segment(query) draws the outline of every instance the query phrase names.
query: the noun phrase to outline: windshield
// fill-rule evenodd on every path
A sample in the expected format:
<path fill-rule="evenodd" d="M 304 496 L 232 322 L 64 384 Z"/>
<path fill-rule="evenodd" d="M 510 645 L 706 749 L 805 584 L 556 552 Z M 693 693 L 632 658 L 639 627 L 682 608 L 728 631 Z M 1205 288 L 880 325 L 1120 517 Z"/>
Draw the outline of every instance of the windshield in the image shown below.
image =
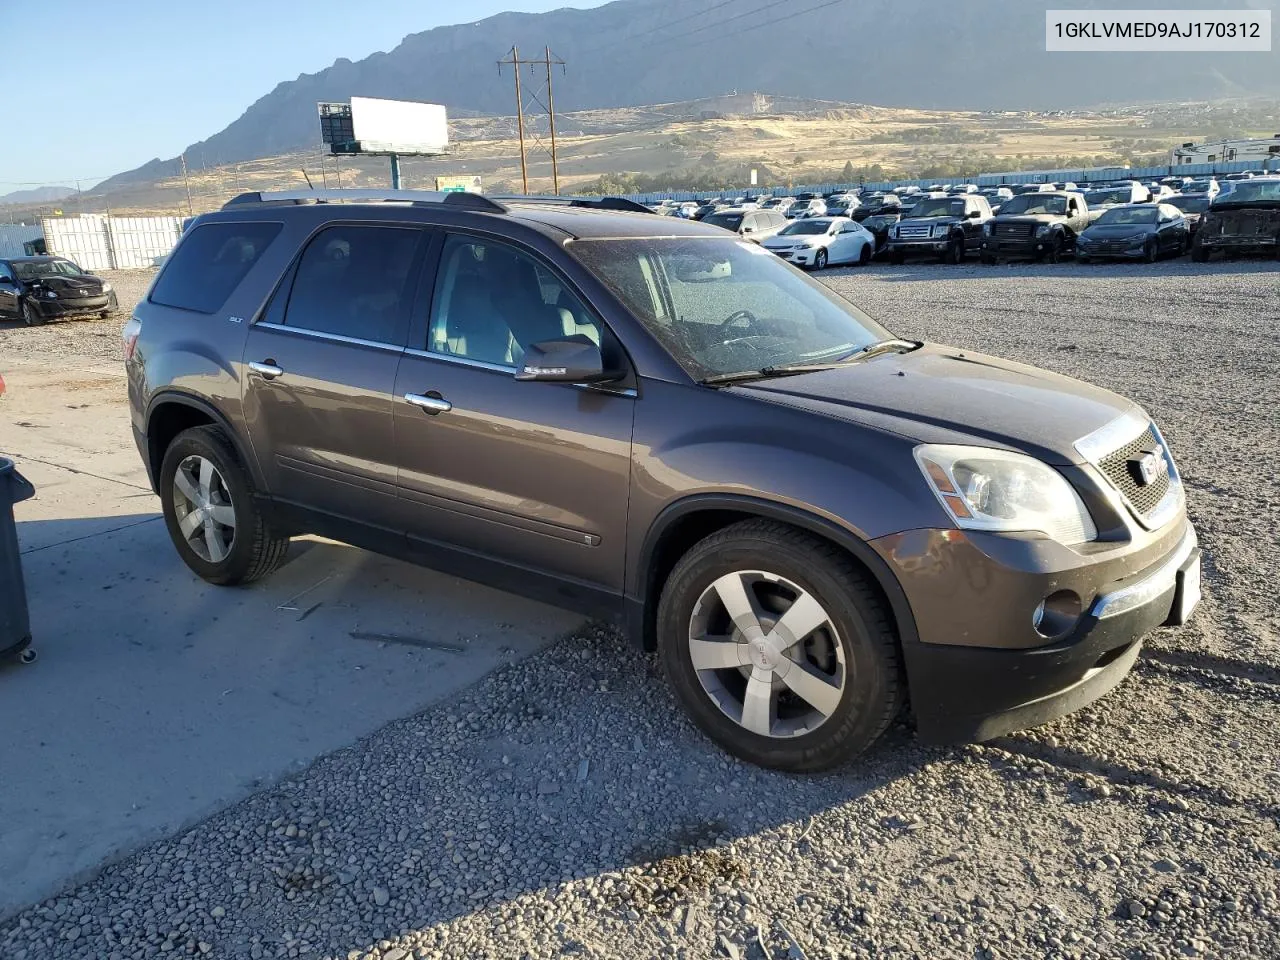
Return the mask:
<path fill-rule="evenodd" d="M 1168 198 L 1165 202 L 1176 207 L 1186 213 L 1202 213 L 1208 210 L 1210 200 L 1206 197 L 1176 196 Z"/>
<path fill-rule="evenodd" d="M 1211 182 L 1207 180 L 1196 180 L 1188 184 L 1183 188 L 1184 192 L 1193 193 L 1205 193 L 1209 191 L 1211 187 Z"/>
<path fill-rule="evenodd" d="M 1040 185 L 1034 184 L 1025 184 L 1012 187 L 1012 192 L 1016 195 L 1020 195 L 1028 193 L 1033 193 L 1042 191 Z"/>
<path fill-rule="evenodd" d="M 18 262 L 12 263 L 17 279 L 26 280 L 59 276 L 78 277 L 86 275 L 81 269 L 69 260 L 60 259 L 55 260 Z"/>
<path fill-rule="evenodd" d="M 714 213 L 704 218 L 703 222 L 709 224 L 721 227 L 736 232 L 741 225 L 743 218 L 743 214 Z"/>
<path fill-rule="evenodd" d="M 1086 200 L 1091 206 L 1107 204 L 1126 204 L 1132 201 L 1132 188 L 1127 188 L 1091 191 L 1085 194 Z"/>
<path fill-rule="evenodd" d="M 792 222 L 779 233 L 780 236 L 788 235 L 821 235 L 827 233 L 830 226 L 829 222 L 821 220 L 806 219 Z"/>
<path fill-rule="evenodd" d="M 1218 197 L 1217 203 L 1227 203 L 1280 202 L 1280 180 L 1264 181 L 1256 181 L 1251 180 L 1237 182 L 1233 190 L 1229 193 Z"/>
<path fill-rule="evenodd" d="M 1157 210 L 1153 207 L 1134 207 L 1124 206 L 1110 209 L 1094 222 L 1098 225 L 1151 224 L 1157 221 Z"/>
<path fill-rule="evenodd" d="M 1001 215 L 1011 214 L 1052 215 L 1065 215 L 1067 207 L 1067 198 L 1062 196 L 1039 193 L 1033 194 L 1023 194 L 1006 201 L 1001 208 Z"/>
<path fill-rule="evenodd" d="M 887 331 L 863 312 L 759 246 L 725 237 L 588 240 L 569 243 L 569 251 L 603 281 L 692 376 L 698 379 L 789 364 L 836 360 L 890 337 Z"/>
<path fill-rule="evenodd" d="M 964 217 L 965 201 L 961 199 L 941 199 L 926 199 L 919 202 L 912 208 L 911 213 L 912 218 L 937 217 Z"/>

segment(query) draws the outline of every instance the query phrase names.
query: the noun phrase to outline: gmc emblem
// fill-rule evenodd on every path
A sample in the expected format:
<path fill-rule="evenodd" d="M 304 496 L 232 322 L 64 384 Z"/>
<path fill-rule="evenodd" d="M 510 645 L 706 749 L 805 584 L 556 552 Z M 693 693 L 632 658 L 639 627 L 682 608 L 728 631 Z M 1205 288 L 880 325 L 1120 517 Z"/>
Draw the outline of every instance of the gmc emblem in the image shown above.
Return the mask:
<path fill-rule="evenodd" d="M 1134 478 L 1139 485 L 1144 486 L 1150 485 L 1169 473 L 1169 464 L 1162 448 L 1144 452 L 1129 461 Z"/>

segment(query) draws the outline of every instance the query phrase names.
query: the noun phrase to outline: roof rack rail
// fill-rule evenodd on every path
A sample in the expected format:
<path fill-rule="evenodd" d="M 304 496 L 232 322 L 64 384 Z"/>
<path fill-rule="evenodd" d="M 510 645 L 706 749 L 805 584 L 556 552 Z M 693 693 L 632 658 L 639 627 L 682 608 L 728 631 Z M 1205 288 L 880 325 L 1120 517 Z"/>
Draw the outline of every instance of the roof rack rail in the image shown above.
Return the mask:
<path fill-rule="evenodd" d="M 362 202 L 399 202 L 417 205 L 440 204 L 484 212 L 505 213 L 508 208 L 490 198 L 477 193 L 403 190 L 349 189 L 322 189 L 318 190 L 258 191 L 241 193 L 225 203 L 222 209 L 249 204 L 292 204 Z"/>
<path fill-rule="evenodd" d="M 500 202 L 534 203 L 567 206 L 592 209 L 652 213 L 649 208 L 635 201 L 619 196 L 521 195 L 497 195 L 487 198 Z"/>

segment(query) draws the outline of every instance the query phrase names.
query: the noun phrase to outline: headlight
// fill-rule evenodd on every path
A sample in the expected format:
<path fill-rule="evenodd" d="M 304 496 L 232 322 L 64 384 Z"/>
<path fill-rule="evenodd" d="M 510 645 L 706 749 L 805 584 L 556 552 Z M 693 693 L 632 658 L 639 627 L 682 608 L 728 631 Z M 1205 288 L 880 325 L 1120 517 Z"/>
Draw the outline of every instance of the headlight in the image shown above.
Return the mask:
<path fill-rule="evenodd" d="M 1148 234 L 1142 233 L 1137 233 L 1128 238 L 1129 243 L 1133 244 L 1145 242 Z"/>
<path fill-rule="evenodd" d="M 933 231 L 934 236 L 939 237 L 944 237 L 949 234 L 951 227 L 949 224 L 940 224 L 934 226 Z"/>
<path fill-rule="evenodd" d="M 899 234 L 899 227 L 895 224 L 889 228 L 889 235 L 894 238 L 897 238 Z"/>
<path fill-rule="evenodd" d="M 982 231 L 984 235 L 989 236 L 993 234 L 995 225 L 993 221 L 987 221 L 983 226 Z"/>
<path fill-rule="evenodd" d="M 113 291 L 112 285 L 108 282 L 104 282 L 102 286 L 102 291 L 104 294 L 109 293 Z"/>
<path fill-rule="evenodd" d="M 1046 224 L 1038 227 L 1036 231 L 1036 237 L 1043 237 L 1049 234 L 1051 230 L 1051 225 Z"/>
<path fill-rule="evenodd" d="M 955 445 L 920 445 L 914 451 L 918 464 L 941 503 L 960 528 L 1008 532 L 1037 531 L 1063 544 L 1076 544 L 1096 539 L 1096 526 L 1076 491 L 1060 473 L 1030 456 L 996 449 Z"/>
<path fill-rule="evenodd" d="M 43 292 L 46 299 L 57 299 L 57 293 L 52 290 L 47 290 Z"/>

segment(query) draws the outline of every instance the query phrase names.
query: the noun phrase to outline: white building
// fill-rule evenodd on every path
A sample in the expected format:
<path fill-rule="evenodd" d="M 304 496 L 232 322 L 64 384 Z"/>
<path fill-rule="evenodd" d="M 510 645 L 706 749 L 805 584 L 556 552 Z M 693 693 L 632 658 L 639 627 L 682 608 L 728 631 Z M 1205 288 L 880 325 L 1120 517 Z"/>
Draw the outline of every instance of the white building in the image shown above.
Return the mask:
<path fill-rule="evenodd" d="M 1222 140 L 1198 144 L 1188 142 L 1172 150 L 1170 164 L 1175 165 L 1201 163 L 1255 162 L 1260 164 L 1270 159 L 1280 164 L 1280 133 L 1271 138 Z"/>

